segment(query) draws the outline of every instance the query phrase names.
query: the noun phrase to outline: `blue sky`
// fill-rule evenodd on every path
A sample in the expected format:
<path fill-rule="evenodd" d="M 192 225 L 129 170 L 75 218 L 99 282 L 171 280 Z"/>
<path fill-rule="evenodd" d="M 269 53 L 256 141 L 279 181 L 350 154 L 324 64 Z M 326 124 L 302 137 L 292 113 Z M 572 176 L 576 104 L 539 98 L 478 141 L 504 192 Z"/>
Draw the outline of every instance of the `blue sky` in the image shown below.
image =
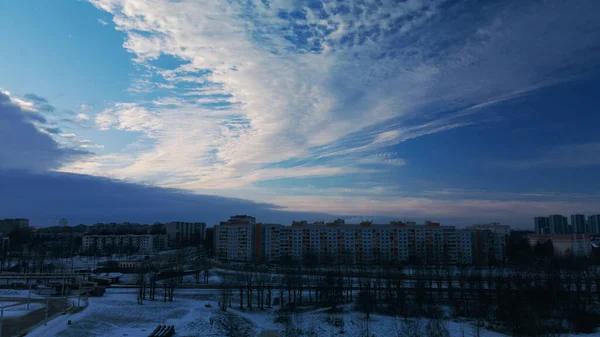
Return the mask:
<path fill-rule="evenodd" d="M 4 141 L 0 143 L 0 170 L 21 170 L 68 180 L 85 174 L 115 184 L 115 192 L 128 184 L 151 185 L 153 196 L 162 187 L 203 196 L 218 196 L 255 201 L 278 212 L 271 219 L 287 222 L 302 212 L 355 217 L 430 219 L 460 225 L 476 222 L 499 221 L 521 227 L 532 226 L 532 216 L 554 213 L 600 213 L 600 116 L 598 109 L 600 86 L 600 24 L 596 18 L 600 5 L 597 1 L 448 1 L 322 1 L 112 0 L 60 1 L 22 0 L 3 4 L 0 13 L 0 84 L 3 106 Z M 61 203 L 62 218 L 76 212 L 82 221 L 92 221 Z M 36 142 L 16 138 L 14 130 L 21 130 Z M 139 216 L 120 212 L 123 222 Z M 46 213 L 38 218 L 48 221 L 59 214 Z M 18 214 L 5 207 L 6 216 L 31 216 Z M 36 184 L 32 183 L 41 191 L 53 184 Z"/>

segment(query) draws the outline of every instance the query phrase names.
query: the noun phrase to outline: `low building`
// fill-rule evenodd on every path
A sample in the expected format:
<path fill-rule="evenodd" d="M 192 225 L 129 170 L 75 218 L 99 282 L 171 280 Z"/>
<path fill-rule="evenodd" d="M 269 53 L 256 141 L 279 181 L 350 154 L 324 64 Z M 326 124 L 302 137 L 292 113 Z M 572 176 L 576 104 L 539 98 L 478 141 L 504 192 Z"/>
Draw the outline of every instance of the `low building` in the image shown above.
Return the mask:
<path fill-rule="evenodd" d="M 119 253 L 124 254 L 140 252 L 154 252 L 164 250 L 167 248 L 167 235 L 155 235 L 145 234 L 143 235 L 84 235 L 82 238 L 82 251 L 97 254 Z"/>

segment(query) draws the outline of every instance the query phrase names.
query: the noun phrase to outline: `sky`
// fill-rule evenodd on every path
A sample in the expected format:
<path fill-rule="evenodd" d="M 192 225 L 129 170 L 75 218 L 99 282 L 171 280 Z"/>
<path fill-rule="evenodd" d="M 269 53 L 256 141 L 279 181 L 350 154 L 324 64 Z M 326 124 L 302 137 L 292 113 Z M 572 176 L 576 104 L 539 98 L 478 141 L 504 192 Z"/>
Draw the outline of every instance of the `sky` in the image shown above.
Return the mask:
<path fill-rule="evenodd" d="M 50 225 L 65 217 L 72 222 L 189 220 L 215 222 L 237 213 L 261 214 L 264 221 L 287 223 L 303 218 L 329 220 L 339 216 L 350 221 L 431 220 L 458 225 L 496 221 L 522 228 L 533 227 L 533 216 L 552 214 L 600 214 L 600 28 L 598 0 L 540 1 L 408 0 L 404 1 L 170 0 L 20 0 L 0 4 L 0 189 L 0 217 L 29 217 L 37 225 Z"/>

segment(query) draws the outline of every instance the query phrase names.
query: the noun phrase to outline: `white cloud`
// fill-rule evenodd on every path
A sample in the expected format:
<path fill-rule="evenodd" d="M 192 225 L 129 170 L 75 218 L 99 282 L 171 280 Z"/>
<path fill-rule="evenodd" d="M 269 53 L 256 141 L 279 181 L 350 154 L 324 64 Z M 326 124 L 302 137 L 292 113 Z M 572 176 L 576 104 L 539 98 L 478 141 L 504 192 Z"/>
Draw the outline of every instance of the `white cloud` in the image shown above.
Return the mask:
<path fill-rule="evenodd" d="M 87 114 L 81 113 L 80 113 L 75 116 L 75 118 L 76 120 L 83 121 L 89 120 L 90 118 Z"/>
<path fill-rule="evenodd" d="M 94 107 L 92 105 L 84 104 L 80 104 L 79 107 L 80 110 L 83 111 L 92 111 Z"/>
<path fill-rule="evenodd" d="M 552 5 L 525 2 L 512 6 L 497 4 L 477 9 L 476 19 L 459 17 L 454 6 L 442 13 L 439 1 L 382 2 L 371 8 L 353 1 L 343 3 L 325 2 L 322 10 L 312 9 L 283 0 L 270 1 L 268 6 L 258 0 L 250 6 L 236 2 L 182 0 L 175 2 L 164 0 L 89 0 L 98 8 L 112 15 L 115 28 L 126 34 L 124 48 L 135 55 L 135 60 L 154 75 L 163 76 L 157 83 L 147 74 L 134 79 L 131 90 L 141 92 L 167 88 L 173 89 L 172 95 L 149 102 L 118 103 L 95 116 L 95 124 L 102 130 L 114 129 L 141 132 L 141 138 L 152 140 L 152 145 L 136 152 L 118 156 L 118 165 L 109 163 L 117 157 L 91 158 L 101 163 L 80 163 L 81 170 L 88 167 L 96 173 L 121 177 L 143 179 L 161 174 L 179 185 L 195 189 L 218 185 L 245 186 L 270 177 L 310 176 L 322 171 L 329 175 L 348 174 L 352 167 L 317 166 L 310 171 L 305 167 L 290 167 L 283 172 L 264 168 L 270 164 L 292 160 L 304 160 L 348 155 L 363 163 L 375 160 L 394 166 L 404 165 L 403 159 L 371 157 L 373 153 L 407 140 L 480 122 L 482 118 L 474 115 L 483 108 L 577 76 L 578 72 L 556 75 L 556 71 L 574 66 L 593 65 L 593 53 L 580 52 L 596 44 L 596 32 L 571 24 L 575 22 L 594 22 L 593 12 L 565 4 Z M 176 69 L 160 69 L 150 63 L 162 55 L 168 55 L 185 62 Z M 306 11 L 307 19 L 284 20 L 284 14 L 296 9 Z M 306 39 L 294 39 L 294 24 L 303 25 Z M 174 90 L 183 82 L 186 90 Z"/>
<path fill-rule="evenodd" d="M 404 159 L 400 158 L 392 158 L 381 155 L 372 155 L 374 156 L 369 156 L 363 157 L 357 161 L 360 163 L 365 164 L 391 165 L 392 166 L 403 166 L 407 163 Z"/>
<path fill-rule="evenodd" d="M 65 138 L 75 138 L 76 136 L 76 134 L 72 133 L 62 133 L 64 134 L 60 134 L 59 136 Z"/>
<path fill-rule="evenodd" d="M 108 25 L 108 22 L 104 20 L 99 18 L 98 21 L 101 25 Z"/>
<path fill-rule="evenodd" d="M 80 140 L 75 142 L 78 144 L 79 148 L 86 149 L 103 149 L 104 147 L 104 145 L 94 144 L 92 141 L 88 140 Z"/>
<path fill-rule="evenodd" d="M 95 121 L 100 130 L 107 130 L 112 128 L 129 131 L 142 131 L 147 133 L 151 133 L 161 127 L 161 122 L 155 113 L 150 112 L 146 109 L 135 104 L 127 103 L 119 103 L 113 108 L 106 109 L 97 115 Z"/>

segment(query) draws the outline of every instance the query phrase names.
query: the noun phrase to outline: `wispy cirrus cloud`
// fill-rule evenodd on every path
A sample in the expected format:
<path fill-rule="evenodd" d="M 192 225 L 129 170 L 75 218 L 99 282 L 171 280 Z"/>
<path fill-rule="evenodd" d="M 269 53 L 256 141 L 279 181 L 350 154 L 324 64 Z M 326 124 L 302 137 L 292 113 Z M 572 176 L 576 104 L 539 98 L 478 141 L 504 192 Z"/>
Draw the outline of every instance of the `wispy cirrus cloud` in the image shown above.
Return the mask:
<path fill-rule="evenodd" d="M 225 186 L 244 187 L 268 179 L 368 174 L 357 167 L 362 164 L 382 164 L 392 170 L 406 164 L 403 158 L 377 156 L 388 148 L 411 139 L 485 122 L 484 108 L 526 95 L 536 90 L 582 76 L 586 70 L 598 66 L 600 33 L 593 14 L 599 5 L 593 1 L 584 1 L 575 7 L 565 3 L 531 2 L 496 3 L 483 6 L 469 2 L 423 1 L 365 3 L 361 1 L 300 3 L 284 1 L 252 2 L 137 0 L 89 0 L 98 9 L 111 15 L 116 29 L 126 34 L 125 48 L 143 70 L 132 82 L 131 92 L 155 93 L 155 99 L 114 103 L 94 117 L 98 129 L 137 132 L 146 145 L 133 151 L 93 157 L 63 169 L 133 179 L 159 179 L 159 183 L 197 189 Z M 157 62 L 166 57 L 177 61 L 168 67 Z M 268 166 L 275 163 L 289 163 L 276 171 Z"/>

